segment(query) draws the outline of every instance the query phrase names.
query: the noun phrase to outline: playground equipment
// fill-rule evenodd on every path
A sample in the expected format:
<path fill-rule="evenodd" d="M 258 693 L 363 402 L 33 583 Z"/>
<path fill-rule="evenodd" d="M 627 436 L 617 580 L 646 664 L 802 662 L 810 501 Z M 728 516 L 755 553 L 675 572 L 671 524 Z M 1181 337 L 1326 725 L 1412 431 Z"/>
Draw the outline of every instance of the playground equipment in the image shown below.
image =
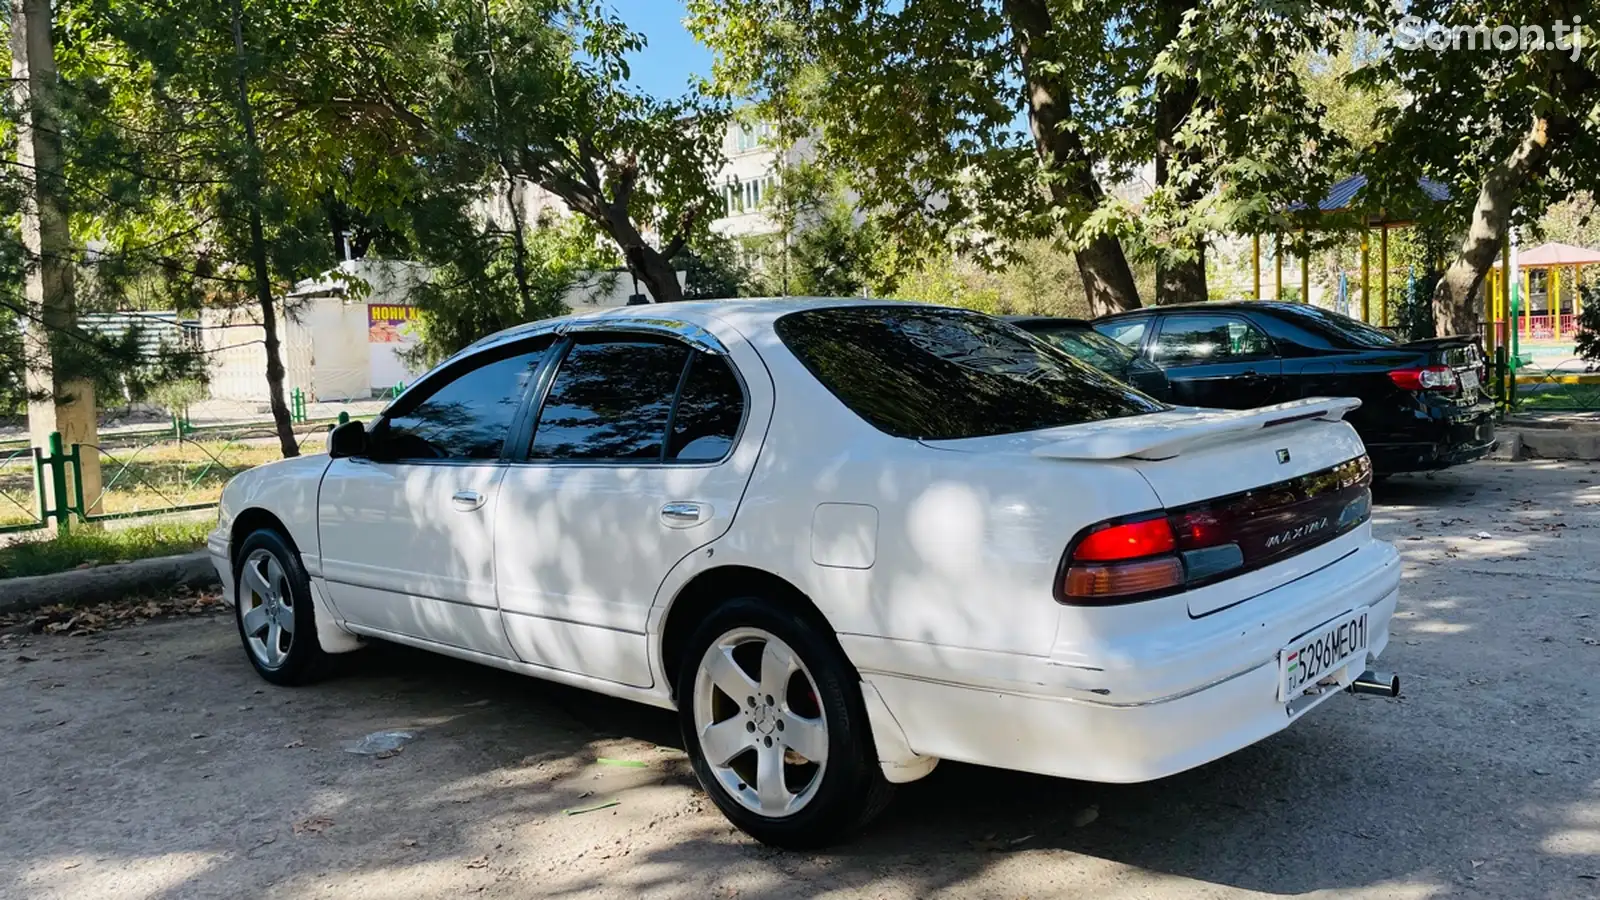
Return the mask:
<path fill-rule="evenodd" d="M 1576 320 L 1581 311 L 1583 266 L 1600 264 L 1600 251 L 1559 243 L 1547 243 L 1528 250 L 1519 250 L 1517 265 L 1521 280 L 1516 332 L 1525 340 L 1547 338 L 1558 340 L 1565 334 L 1570 335 L 1576 331 Z M 1494 315 L 1485 317 L 1494 324 L 1494 332 L 1503 345 L 1515 336 L 1505 326 L 1511 306 L 1495 302 L 1504 298 L 1506 264 L 1497 262 L 1489 274 L 1489 297 Z M 1542 275 L 1546 300 L 1544 313 L 1536 314 L 1533 308 L 1533 275 L 1536 271 Z M 1562 296 L 1565 279 L 1562 273 L 1571 269 L 1573 302 L 1570 313 L 1565 311 Z"/>

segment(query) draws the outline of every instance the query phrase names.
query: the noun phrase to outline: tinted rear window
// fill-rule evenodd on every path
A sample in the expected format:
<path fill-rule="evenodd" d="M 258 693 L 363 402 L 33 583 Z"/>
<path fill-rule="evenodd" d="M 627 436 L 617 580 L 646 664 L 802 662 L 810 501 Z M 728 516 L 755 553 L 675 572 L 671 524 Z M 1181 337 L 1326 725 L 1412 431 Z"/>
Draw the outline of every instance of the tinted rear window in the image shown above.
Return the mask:
<path fill-rule="evenodd" d="M 970 311 L 911 307 L 877 306 L 824 308 L 791 313 L 775 322 L 776 333 L 813 375 L 855 413 L 880 430 L 899 437 L 940 440 L 1020 432 L 1153 412 L 1166 407 L 1015 327 Z"/>
<path fill-rule="evenodd" d="M 1054 326 L 1038 326 L 1025 329 L 1053 344 L 1073 356 L 1101 369 L 1114 374 L 1124 372 L 1137 356 L 1127 347 L 1088 327 Z"/>
<path fill-rule="evenodd" d="M 1352 317 L 1308 305 L 1278 307 L 1285 313 L 1295 318 L 1300 325 L 1316 332 L 1341 345 L 1368 348 L 1389 347 L 1400 342 L 1392 335 Z"/>

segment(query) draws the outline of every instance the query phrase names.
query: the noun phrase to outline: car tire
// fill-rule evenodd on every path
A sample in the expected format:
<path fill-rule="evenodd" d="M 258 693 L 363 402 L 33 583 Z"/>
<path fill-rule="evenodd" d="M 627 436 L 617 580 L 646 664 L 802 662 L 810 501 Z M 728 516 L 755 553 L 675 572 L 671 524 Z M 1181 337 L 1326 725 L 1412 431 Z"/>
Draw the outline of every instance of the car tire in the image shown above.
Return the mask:
<path fill-rule="evenodd" d="M 325 672 L 329 658 L 317 639 L 315 611 L 311 598 L 309 580 L 299 554 L 278 530 L 264 527 L 247 535 L 234 559 L 235 618 L 245 655 L 261 677 L 275 685 L 292 686 L 313 682 Z"/>
<path fill-rule="evenodd" d="M 677 702 L 684 741 L 696 776 L 715 804 L 736 827 L 763 843 L 790 849 L 810 849 L 842 841 L 862 828 L 886 806 L 893 791 L 880 770 L 856 674 L 832 635 L 810 619 L 754 597 L 727 600 L 709 615 L 689 640 L 677 680 Z"/>

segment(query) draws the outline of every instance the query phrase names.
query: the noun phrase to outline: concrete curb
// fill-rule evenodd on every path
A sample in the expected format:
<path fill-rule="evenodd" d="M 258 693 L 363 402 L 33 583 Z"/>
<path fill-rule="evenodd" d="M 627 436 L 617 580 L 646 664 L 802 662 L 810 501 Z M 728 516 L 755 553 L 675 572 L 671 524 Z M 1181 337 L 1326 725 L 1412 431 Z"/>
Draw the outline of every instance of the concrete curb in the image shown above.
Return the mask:
<path fill-rule="evenodd" d="M 151 591 L 186 586 L 193 588 L 212 587 L 220 583 L 206 550 L 183 555 L 153 558 L 86 569 L 76 569 L 53 574 L 0 580 L 0 614 L 19 612 L 54 604 L 87 605 Z"/>

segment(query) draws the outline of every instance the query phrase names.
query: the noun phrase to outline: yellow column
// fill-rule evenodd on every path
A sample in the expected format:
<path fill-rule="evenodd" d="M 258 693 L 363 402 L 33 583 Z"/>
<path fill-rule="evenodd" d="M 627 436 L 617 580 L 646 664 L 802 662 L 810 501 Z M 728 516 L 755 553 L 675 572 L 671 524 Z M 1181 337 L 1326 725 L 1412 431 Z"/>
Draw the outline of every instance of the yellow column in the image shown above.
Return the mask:
<path fill-rule="evenodd" d="M 1370 323 L 1371 319 L 1370 302 L 1370 249 L 1369 232 L 1364 225 L 1361 235 L 1361 263 L 1362 297 L 1361 303 L 1362 321 Z"/>
<path fill-rule="evenodd" d="M 1488 323 L 1485 347 L 1486 351 L 1492 359 L 1496 347 L 1497 335 L 1494 325 L 1495 320 L 1497 292 L 1496 277 L 1496 270 L 1491 268 L 1486 274 L 1483 284 L 1484 294 L 1484 320 Z"/>
<path fill-rule="evenodd" d="M 1282 301 L 1282 280 L 1283 272 L 1282 249 L 1282 234 L 1274 234 L 1275 269 L 1275 288 L 1274 299 Z"/>
<path fill-rule="evenodd" d="M 1379 274 L 1381 313 L 1381 324 L 1384 328 L 1390 325 L 1389 313 L 1388 277 L 1389 273 L 1389 257 L 1387 233 L 1388 229 L 1387 225 L 1380 225 L 1380 255 L 1381 265 Z"/>
<path fill-rule="evenodd" d="M 1582 311 L 1582 265 L 1574 265 L 1574 272 L 1575 278 L 1574 291 L 1575 295 L 1574 308 L 1575 317 L 1581 315 Z"/>
<path fill-rule="evenodd" d="M 1521 299 L 1523 316 L 1522 326 L 1524 339 L 1531 337 L 1531 269 L 1522 269 Z"/>
<path fill-rule="evenodd" d="M 1253 280 L 1253 297 L 1256 301 L 1261 299 L 1261 257 L 1260 234 L 1252 234 L 1252 258 Z"/>
<path fill-rule="evenodd" d="M 1505 323 L 1501 345 L 1509 348 L 1511 341 L 1511 330 L 1516 324 L 1509 321 L 1509 316 L 1511 299 L 1510 262 L 1510 240 L 1509 231 L 1502 242 L 1501 293 L 1501 306 L 1498 321 Z"/>
<path fill-rule="evenodd" d="M 1306 232 L 1302 228 L 1301 235 L 1302 239 L 1300 251 L 1302 292 L 1301 297 L 1301 303 L 1309 303 L 1309 248 L 1305 238 Z"/>
<path fill-rule="evenodd" d="M 1553 318 L 1553 337 L 1558 340 L 1561 336 L 1561 325 L 1560 321 L 1561 309 L 1560 291 L 1561 287 L 1560 266 L 1555 266 L 1549 270 L 1547 286 L 1547 291 L 1550 301 L 1547 305 L 1551 307 Z"/>

